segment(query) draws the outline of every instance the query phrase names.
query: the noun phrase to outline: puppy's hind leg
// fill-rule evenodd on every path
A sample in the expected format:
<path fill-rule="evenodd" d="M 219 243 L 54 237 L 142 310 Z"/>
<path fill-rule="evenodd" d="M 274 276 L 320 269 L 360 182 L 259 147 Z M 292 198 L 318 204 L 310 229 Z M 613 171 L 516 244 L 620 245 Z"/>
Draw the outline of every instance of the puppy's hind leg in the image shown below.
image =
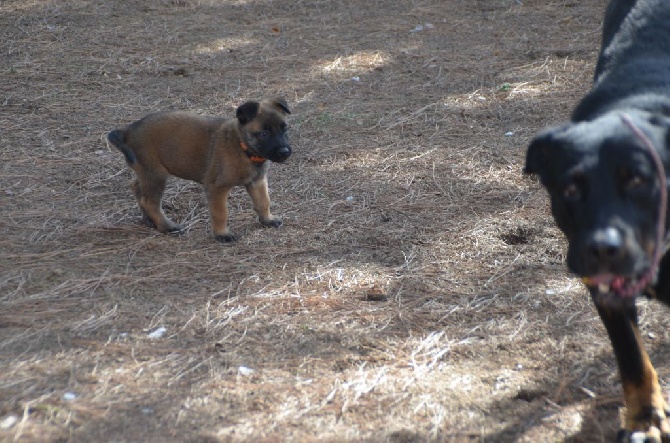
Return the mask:
<path fill-rule="evenodd" d="M 167 218 L 162 209 L 162 198 L 168 176 L 163 174 L 153 172 L 151 173 L 138 173 L 138 179 L 133 182 L 132 187 L 143 215 L 143 220 L 150 227 L 152 223 L 160 233 L 179 233 L 183 230 L 182 226 Z"/>
<path fill-rule="evenodd" d="M 208 202 L 212 226 L 212 232 L 216 240 L 220 242 L 229 243 L 236 240 L 234 235 L 232 235 L 228 227 L 228 200 L 231 188 L 224 188 L 213 186 L 206 187 L 206 194 Z"/>
<path fill-rule="evenodd" d="M 131 184 L 131 188 L 136 198 L 139 207 L 142 214 L 142 222 L 149 227 L 155 229 L 156 225 L 151 219 L 147 213 L 143 208 L 141 204 L 142 194 L 140 183 L 139 179 L 135 179 Z"/>

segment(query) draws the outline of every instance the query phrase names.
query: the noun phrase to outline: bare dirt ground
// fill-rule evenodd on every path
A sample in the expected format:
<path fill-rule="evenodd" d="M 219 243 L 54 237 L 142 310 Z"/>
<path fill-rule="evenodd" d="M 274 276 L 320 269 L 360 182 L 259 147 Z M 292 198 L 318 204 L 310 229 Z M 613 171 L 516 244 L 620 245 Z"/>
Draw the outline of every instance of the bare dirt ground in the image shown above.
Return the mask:
<path fill-rule="evenodd" d="M 610 441 L 617 426 L 621 395 L 612 352 L 586 291 L 564 269 L 565 242 L 550 220 L 546 195 L 537 182 L 521 175 L 526 145 L 538 129 L 567 120 L 571 108 L 590 85 L 605 1 L 487 0 L 304 0 L 197 0 L 115 1 L 3 0 L 0 5 L 0 440 L 27 442 L 150 442 L 305 441 L 402 442 Z M 288 163 L 271 167 L 270 184 L 273 208 L 286 224 L 277 230 L 260 226 L 242 189 L 231 198 L 231 226 L 239 241 L 232 245 L 217 244 L 210 235 L 207 210 L 199 185 L 171 180 L 165 199 L 166 213 L 189 228 L 183 236 L 165 236 L 143 226 L 128 184 L 132 176 L 119 152 L 105 143 L 106 132 L 156 110 L 177 109 L 231 116 L 241 102 L 277 95 L 286 97 L 292 109 L 290 134 L 295 153 Z M 657 305 L 641 303 L 642 328 L 664 384 L 670 377 L 670 320 Z M 165 335 L 150 338 L 161 327 Z"/>

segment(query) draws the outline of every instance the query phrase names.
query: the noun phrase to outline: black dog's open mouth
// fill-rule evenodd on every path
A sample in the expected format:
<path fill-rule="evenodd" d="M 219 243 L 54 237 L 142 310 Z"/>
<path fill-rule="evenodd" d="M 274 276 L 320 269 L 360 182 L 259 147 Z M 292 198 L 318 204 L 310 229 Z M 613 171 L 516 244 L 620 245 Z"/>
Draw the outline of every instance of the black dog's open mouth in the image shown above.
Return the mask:
<path fill-rule="evenodd" d="M 588 287 L 593 296 L 604 297 L 608 296 L 610 297 L 615 296 L 621 299 L 632 299 L 637 296 L 642 294 L 645 289 L 651 282 L 652 277 L 651 272 L 647 272 L 634 277 L 630 277 L 611 274 L 602 274 L 582 278 L 583 283 Z"/>

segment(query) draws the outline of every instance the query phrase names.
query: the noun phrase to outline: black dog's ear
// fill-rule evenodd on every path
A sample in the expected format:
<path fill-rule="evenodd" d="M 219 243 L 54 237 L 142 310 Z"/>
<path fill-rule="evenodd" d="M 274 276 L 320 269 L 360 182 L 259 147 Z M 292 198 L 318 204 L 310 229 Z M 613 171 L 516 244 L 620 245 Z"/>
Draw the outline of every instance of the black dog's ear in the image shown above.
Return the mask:
<path fill-rule="evenodd" d="M 561 142 L 557 140 L 557 135 L 564 132 L 571 124 L 547 128 L 537 135 L 531 142 L 527 150 L 525 166 L 523 170 L 524 174 L 534 174 L 543 175 L 548 164 L 550 164 L 552 157 L 552 152 L 556 146 Z"/>
<path fill-rule="evenodd" d="M 239 106 L 236 111 L 236 116 L 240 124 L 244 125 L 252 120 L 257 116 L 260 106 L 258 102 L 250 101 Z"/>
<path fill-rule="evenodd" d="M 539 174 L 543 171 L 543 166 L 548 156 L 549 142 L 547 134 L 540 134 L 531 141 L 526 154 L 526 160 L 523 172 L 525 174 Z"/>
<path fill-rule="evenodd" d="M 268 102 L 269 104 L 277 109 L 281 112 L 285 114 L 291 114 L 291 112 L 285 99 L 280 97 L 272 99 Z"/>

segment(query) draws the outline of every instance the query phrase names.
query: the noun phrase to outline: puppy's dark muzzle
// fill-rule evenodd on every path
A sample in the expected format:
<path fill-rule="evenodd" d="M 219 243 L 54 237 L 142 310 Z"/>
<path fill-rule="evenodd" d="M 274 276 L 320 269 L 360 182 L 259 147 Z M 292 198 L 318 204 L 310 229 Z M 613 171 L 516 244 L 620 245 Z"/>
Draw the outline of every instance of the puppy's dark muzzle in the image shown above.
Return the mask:
<path fill-rule="evenodd" d="M 274 152 L 274 153 L 271 159 L 273 161 L 279 163 L 283 162 L 290 157 L 292 151 L 290 147 L 291 146 L 284 146 L 279 148 Z"/>

